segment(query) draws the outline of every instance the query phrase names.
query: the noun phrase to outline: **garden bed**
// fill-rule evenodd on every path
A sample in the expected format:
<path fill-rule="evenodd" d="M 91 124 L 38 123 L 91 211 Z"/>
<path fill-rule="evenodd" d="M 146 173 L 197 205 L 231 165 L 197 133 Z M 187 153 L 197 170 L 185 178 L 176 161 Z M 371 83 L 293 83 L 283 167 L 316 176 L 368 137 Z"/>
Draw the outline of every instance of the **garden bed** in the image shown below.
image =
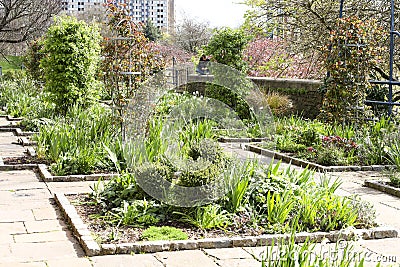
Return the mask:
<path fill-rule="evenodd" d="M 375 180 L 366 180 L 364 183 L 367 187 L 375 189 L 397 197 L 400 197 L 400 188 L 392 186 L 389 181 Z"/>
<path fill-rule="evenodd" d="M 139 253 L 152 253 L 162 251 L 174 251 L 178 250 L 222 248 L 271 245 L 281 239 L 289 239 L 290 235 L 286 234 L 246 235 L 246 233 L 238 235 L 234 233 L 230 236 L 222 231 L 211 232 L 206 238 L 198 231 L 186 230 L 192 234 L 189 240 L 164 241 L 137 241 L 137 235 L 128 236 L 124 235 L 123 243 L 97 243 L 92 236 L 98 236 L 99 232 L 92 232 L 97 227 L 89 224 L 88 225 L 90 210 L 77 210 L 75 206 L 71 204 L 68 198 L 77 199 L 78 195 L 65 195 L 58 192 L 55 196 L 56 201 L 77 238 L 88 256 Z M 331 242 L 335 242 L 339 240 L 353 240 L 356 236 L 366 240 L 371 239 L 393 238 L 398 237 L 398 230 L 388 227 L 378 227 L 370 229 L 347 229 L 340 231 L 310 233 L 302 232 L 295 235 L 296 242 L 303 243 L 306 239 L 317 242 L 327 239 Z M 141 228 L 135 231 L 140 232 Z"/>
<path fill-rule="evenodd" d="M 269 157 L 279 160 L 294 165 L 302 167 L 307 167 L 314 170 L 324 172 L 335 172 L 358 171 L 379 171 L 392 169 L 396 166 L 390 165 L 382 165 L 360 166 L 324 166 L 311 162 L 288 155 L 287 154 L 278 152 L 260 147 L 256 144 L 244 144 L 244 149 Z"/>

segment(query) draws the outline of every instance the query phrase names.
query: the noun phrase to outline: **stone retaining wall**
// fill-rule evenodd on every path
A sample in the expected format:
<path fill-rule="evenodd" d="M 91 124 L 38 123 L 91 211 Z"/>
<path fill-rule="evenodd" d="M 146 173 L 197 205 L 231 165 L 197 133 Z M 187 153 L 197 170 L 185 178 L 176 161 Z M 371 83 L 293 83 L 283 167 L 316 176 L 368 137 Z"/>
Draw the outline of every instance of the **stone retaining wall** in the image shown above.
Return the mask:
<path fill-rule="evenodd" d="M 323 84 L 321 81 L 317 80 L 293 79 L 271 78 L 265 77 L 247 77 L 250 79 L 259 87 L 261 91 L 265 93 L 274 92 L 278 92 L 289 97 L 292 105 L 287 114 L 301 114 L 307 118 L 315 118 L 319 113 L 320 108 L 322 104 L 323 96 L 320 89 Z M 198 91 L 200 94 L 204 92 L 206 82 L 212 82 L 214 76 L 210 75 L 197 75 L 193 74 L 188 76 L 189 83 L 185 84 L 185 88 L 180 89 L 190 92 Z"/>
<path fill-rule="evenodd" d="M 292 103 L 292 106 L 289 112 L 291 114 L 301 114 L 307 118 L 315 118 L 319 113 L 323 98 L 323 94 L 319 91 L 323 83 L 318 80 L 290 79 L 269 78 L 265 77 L 248 77 L 259 86 L 260 90 L 266 93 L 273 92 L 278 92 L 284 95 L 288 96 Z"/>

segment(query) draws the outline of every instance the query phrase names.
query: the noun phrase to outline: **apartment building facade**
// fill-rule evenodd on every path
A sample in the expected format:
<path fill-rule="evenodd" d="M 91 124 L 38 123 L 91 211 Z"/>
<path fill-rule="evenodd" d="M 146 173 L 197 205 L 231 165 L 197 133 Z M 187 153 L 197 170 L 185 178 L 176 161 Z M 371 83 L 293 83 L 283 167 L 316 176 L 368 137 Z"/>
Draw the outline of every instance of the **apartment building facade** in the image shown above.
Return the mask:
<path fill-rule="evenodd" d="M 130 14 L 135 21 L 140 22 L 145 22 L 150 21 L 156 26 L 160 29 L 165 32 L 172 32 L 174 27 L 175 17 L 175 7 L 174 0 L 116 0 L 115 3 L 125 3 L 129 6 Z M 77 13 L 81 13 L 88 12 L 92 9 L 98 9 L 105 4 L 106 0 L 62 0 L 62 10 L 68 14 L 73 15 Z"/>

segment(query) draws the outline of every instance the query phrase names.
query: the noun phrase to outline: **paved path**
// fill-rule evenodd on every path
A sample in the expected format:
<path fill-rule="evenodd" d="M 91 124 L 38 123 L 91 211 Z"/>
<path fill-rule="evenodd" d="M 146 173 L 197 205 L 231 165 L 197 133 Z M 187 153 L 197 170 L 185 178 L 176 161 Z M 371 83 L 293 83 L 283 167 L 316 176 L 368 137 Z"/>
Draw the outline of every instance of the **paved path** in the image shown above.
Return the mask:
<path fill-rule="evenodd" d="M 63 221 L 52 197 L 55 192 L 75 193 L 91 191 L 89 187 L 95 182 L 72 182 L 64 183 L 56 182 L 48 183 L 40 182 L 38 176 L 34 171 L 26 170 L 19 171 L 0 171 L 0 266 L 14 267 L 22 266 L 59 267 L 66 266 L 71 267 L 76 266 L 80 267 L 121 266 L 189 267 L 230 267 L 241 266 L 246 267 L 261 266 L 260 260 L 265 251 L 263 247 L 251 248 L 207 249 L 201 250 L 157 253 L 151 254 L 86 257 L 81 248 Z M 343 183 L 338 192 L 343 195 L 357 193 L 364 199 L 371 200 L 377 210 L 378 218 L 381 223 L 400 228 L 400 199 L 379 192 L 362 186 L 363 180 L 380 174 L 373 172 L 353 172 L 349 173 L 333 173 L 328 175 L 342 178 Z M 400 266 L 400 239 L 391 239 L 364 241 L 358 241 L 356 249 L 367 253 L 367 266 L 375 266 L 374 261 L 390 258 L 382 258 L 379 254 L 396 257 L 397 262 L 395 266 Z M 1 145 L 9 146 L 13 136 L 6 135 L 0 135 L 0 156 L 6 155 L 13 151 L 4 152 Z M 230 149 L 238 151 L 243 157 L 254 156 L 254 154 L 238 150 L 238 146 L 231 146 Z M 268 163 L 270 159 L 257 156 L 261 161 Z M 384 261 L 382 266 L 388 266 Z M 17 152 L 19 148 L 15 147 Z"/>

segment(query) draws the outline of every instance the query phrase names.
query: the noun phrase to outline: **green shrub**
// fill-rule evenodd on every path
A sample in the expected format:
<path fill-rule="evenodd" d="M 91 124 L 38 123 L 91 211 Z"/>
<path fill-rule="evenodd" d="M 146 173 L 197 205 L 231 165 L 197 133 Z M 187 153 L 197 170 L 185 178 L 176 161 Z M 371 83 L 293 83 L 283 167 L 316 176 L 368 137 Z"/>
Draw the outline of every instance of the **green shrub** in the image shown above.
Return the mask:
<path fill-rule="evenodd" d="M 100 43 L 101 37 L 97 26 L 89 26 L 83 21 L 79 21 L 75 18 L 65 16 L 63 17 L 56 17 L 55 22 L 49 29 L 45 37 L 43 50 L 44 56 L 40 65 L 44 72 L 45 84 L 45 89 L 51 93 L 52 99 L 62 114 L 66 114 L 69 109 L 74 105 L 79 105 L 85 108 L 94 101 L 98 96 L 98 87 L 96 77 L 100 55 Z"/>
<path fill-rule="evenodd" d="M 174 227 L 166 226 L 159 227 L 151 226 L 142 233 L 142 237 L 140 237 L 144 240 L 152 241 L 161 240 L 186 240 L 188 239 L 188 235 L 181 230 Z"/>
<path fill-rule="evenodd" d="M 342 149 L 332 146 L 328 146 L 330 147 L 323 147 L 318 151 L 317 156 L 316 163 L 326 166 L 333 166 L 346 165 L 347 161 L 345 153 Z"/>

